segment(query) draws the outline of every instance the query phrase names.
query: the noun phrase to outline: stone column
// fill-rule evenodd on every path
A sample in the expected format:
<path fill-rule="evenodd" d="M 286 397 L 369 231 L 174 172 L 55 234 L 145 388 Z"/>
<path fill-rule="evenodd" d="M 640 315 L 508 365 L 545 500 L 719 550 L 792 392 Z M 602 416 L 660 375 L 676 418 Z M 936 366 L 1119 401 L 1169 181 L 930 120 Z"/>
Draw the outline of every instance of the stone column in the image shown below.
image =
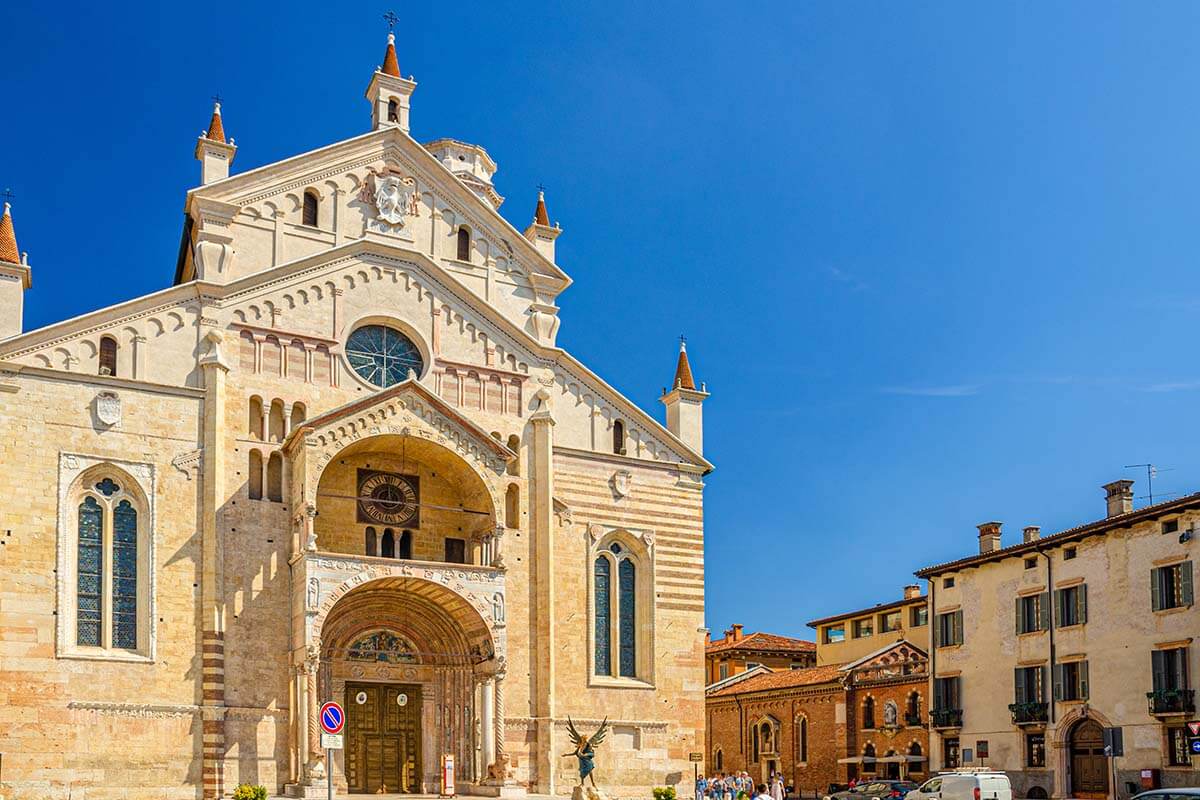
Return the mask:
<path fill-rule="evenodd" d="M 147 337 L 140 335 L 136 335 L 131 339 L 132 347 L 132 377 L 136 379 L 143 380 L 147 379 L 146 357 L 147 353 Z"/>
<path fill-rule="evenodd" d="M 284 405 L 282 410 L 283 418 L 283 439 L 285 440 L 291 432 L 291 421 L 294 405 L 289 403 Z"/>
<path fill-rule="evenodd" d="M 325 778 L 325 770 L 329 767 L 323 763 L 323 753 L 320 747 L 320 732 L 319 716 L 320 696 L 318 688 L 318 680 L 319 658 L 314 647 L 310 647 L 305 663 L 306 671 L 305 675 L 307 700 L 306 706 L 307 720 L 307 740 L 306 744 L 307 770 L 309 780 Z"/>
<path fill-rule="evenodd" d="M 494 733 L 496 762 L 503 762 L 506 754 L 505 731 L 504 684 L 506 674 L 502 669 L 496 673 L 494 680 Z M 501 775 L 502 780 L 505 775 Z"/>
<path fill-rule="evenodd" d="M 553 723 L 555 716 L 555 628 L 556 618 L 554 576 L 553 495 L 553 430 L 555 423 L 549 408 L 550 392 L 544 387 L 537 392 L 538 409 L 531 417 L 532 435 L 530 445 L 529 510 L 528 518 L 531 536 L 534 543 L 533 562 L 530 569 L 533 586 L 532 596 L 539 613 L 530 637 L 533 656 L 532 713 L 536 720 L 536 744 L 532 755 L 534 792 L 541 794 L 555 794 Z"/>
<path fill-rule="evenodd" d="M 481 743 L 482 759 L 485 769 L 496 761 L 494 726 L 494 681 L 490 677 L 484 679 L 481 684 Z"/>

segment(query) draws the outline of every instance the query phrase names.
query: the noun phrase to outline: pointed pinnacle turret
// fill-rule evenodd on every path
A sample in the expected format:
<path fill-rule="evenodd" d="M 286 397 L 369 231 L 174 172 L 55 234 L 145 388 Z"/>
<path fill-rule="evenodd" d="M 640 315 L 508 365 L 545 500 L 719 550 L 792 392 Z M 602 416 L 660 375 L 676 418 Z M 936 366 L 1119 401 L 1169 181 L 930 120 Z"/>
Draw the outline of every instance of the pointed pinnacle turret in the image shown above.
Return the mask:
<path fill-rule="evenodd" d="M 208 129 L 205 134 L 205 138 L 214 141 L 222 143 L 226 142 L 223 126 L 220 106 L 220 102 L 214 102 L 214 106 L 212 115 Z"/>
<path fill-rule="evenodd" d="M 696 388 L 686 350 L 686 340 L 681 335 L 680 340 L 680 349 L 675 376 L 673 384 L 673 388 L 681 388 L 695 391 Z"/>
<path fill-rule="evenodd" d="M 380 71 L 388 75 L 396 77 L 401 77 L 398 61 L 394 44 L 395 38 L 393 33 L 389 32 L 388 37 L 388 41 L 385 53 L 385 57 L 382 65 Z"/>
<path fill-rule="evenodd" d="M 11 205 L 5 201 L 3 214 L 0 218 L 0 261 L 15 264 L 21 264 L 21 259 L 15 235 L 11 214 Z"/>
<path fill-rule="evenodd" d="M 539 188 L 537 204 L 535 209 L 534 224 L 550 227 L 550 223 L 544 197 L 544 190 Z"/>

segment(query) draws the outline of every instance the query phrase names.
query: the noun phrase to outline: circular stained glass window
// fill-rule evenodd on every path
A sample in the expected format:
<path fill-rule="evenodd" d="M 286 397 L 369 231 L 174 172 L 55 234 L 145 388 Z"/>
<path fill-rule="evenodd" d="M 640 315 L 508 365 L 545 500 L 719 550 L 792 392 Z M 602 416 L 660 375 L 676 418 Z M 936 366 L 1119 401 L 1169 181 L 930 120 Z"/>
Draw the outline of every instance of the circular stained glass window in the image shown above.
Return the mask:
<path fill-rule="evenodd" d="M 354 331 L 346 342 L 345 352 L 350 365 L 359 376 L 374 385 L 385 388 L 405 380 L 410 369 L 420 376 L 424 366 L 420 351 L 408 337 L 395 329 L 381 325 L 366 325 Z"/>

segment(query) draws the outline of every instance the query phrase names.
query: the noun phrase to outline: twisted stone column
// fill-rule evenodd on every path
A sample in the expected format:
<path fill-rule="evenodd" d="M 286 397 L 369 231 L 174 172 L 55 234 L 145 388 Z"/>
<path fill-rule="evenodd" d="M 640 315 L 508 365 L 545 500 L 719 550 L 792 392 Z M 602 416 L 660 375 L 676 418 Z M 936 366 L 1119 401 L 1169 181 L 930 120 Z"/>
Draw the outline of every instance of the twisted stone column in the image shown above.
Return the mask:
<path fill-rule="evenodd" d="M 505 672 L 499 672 L 495 675 L 494 684 L 494 744 L 496 763 L 503 765 L 506 756 L 505 733 L 504 688 Z M 507 777 L 502 775 L 501 778 Z"/>

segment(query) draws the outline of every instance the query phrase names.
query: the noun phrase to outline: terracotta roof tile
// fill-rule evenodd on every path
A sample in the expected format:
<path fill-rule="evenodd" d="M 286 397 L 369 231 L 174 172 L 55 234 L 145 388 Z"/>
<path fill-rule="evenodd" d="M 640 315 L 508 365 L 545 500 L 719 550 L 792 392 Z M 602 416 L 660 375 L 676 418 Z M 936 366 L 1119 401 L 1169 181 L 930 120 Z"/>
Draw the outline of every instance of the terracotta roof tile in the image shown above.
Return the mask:
<path fill-rule="evenodd" d="M 214 108 L 208 129 L 205 136 L 208 140 L 224 143 L 226 142 L 219 103 L 214 103 Z"/>
<path fill-rule="evenodd" d="M 815 643 L 805 640 L 761 632 L 748 634 L 737 640 L 726 638 L 710 642 L 706 647 L 706 654 L 741 650 L 750 651 L 815 652 L 816 648 Z"/>
<path fill-rule="evenodd" d="M 677 367 L 673 383 L 672 388 L 682 388 L 691 390 L 695 390 L 696 388 L 686 351 L 686 346 L 685 342 L 681 341 Z"/>
<path fill-rule="evenodd" d="M 539 190 L 534 220 L 535 224 L 549 227 L 550 224 L 544 198 L 544 191 Z"/>
<path fill-rule="evenodd" d="M 10 205 L 6 201 L 3 214 L 0 218 L 0 261 L 20 264 L 20 257 L 11 216 Z"/>
<path fill-rule="evenodd" d="M 836 682 L 840 679 L 840 664 L 832 664 L 802 669 L 786 670 L 759 675 L 714 692 L 710 697 L 717 697 L 769 690 L 778 690 Z"/>
<path fill-rule="evenodd" d="M 385 56 L 381 69 L 384 74 L 396 77 L 401 77 L 398 61 L 394 44 L 394 34 L 389 33 Z"/>

